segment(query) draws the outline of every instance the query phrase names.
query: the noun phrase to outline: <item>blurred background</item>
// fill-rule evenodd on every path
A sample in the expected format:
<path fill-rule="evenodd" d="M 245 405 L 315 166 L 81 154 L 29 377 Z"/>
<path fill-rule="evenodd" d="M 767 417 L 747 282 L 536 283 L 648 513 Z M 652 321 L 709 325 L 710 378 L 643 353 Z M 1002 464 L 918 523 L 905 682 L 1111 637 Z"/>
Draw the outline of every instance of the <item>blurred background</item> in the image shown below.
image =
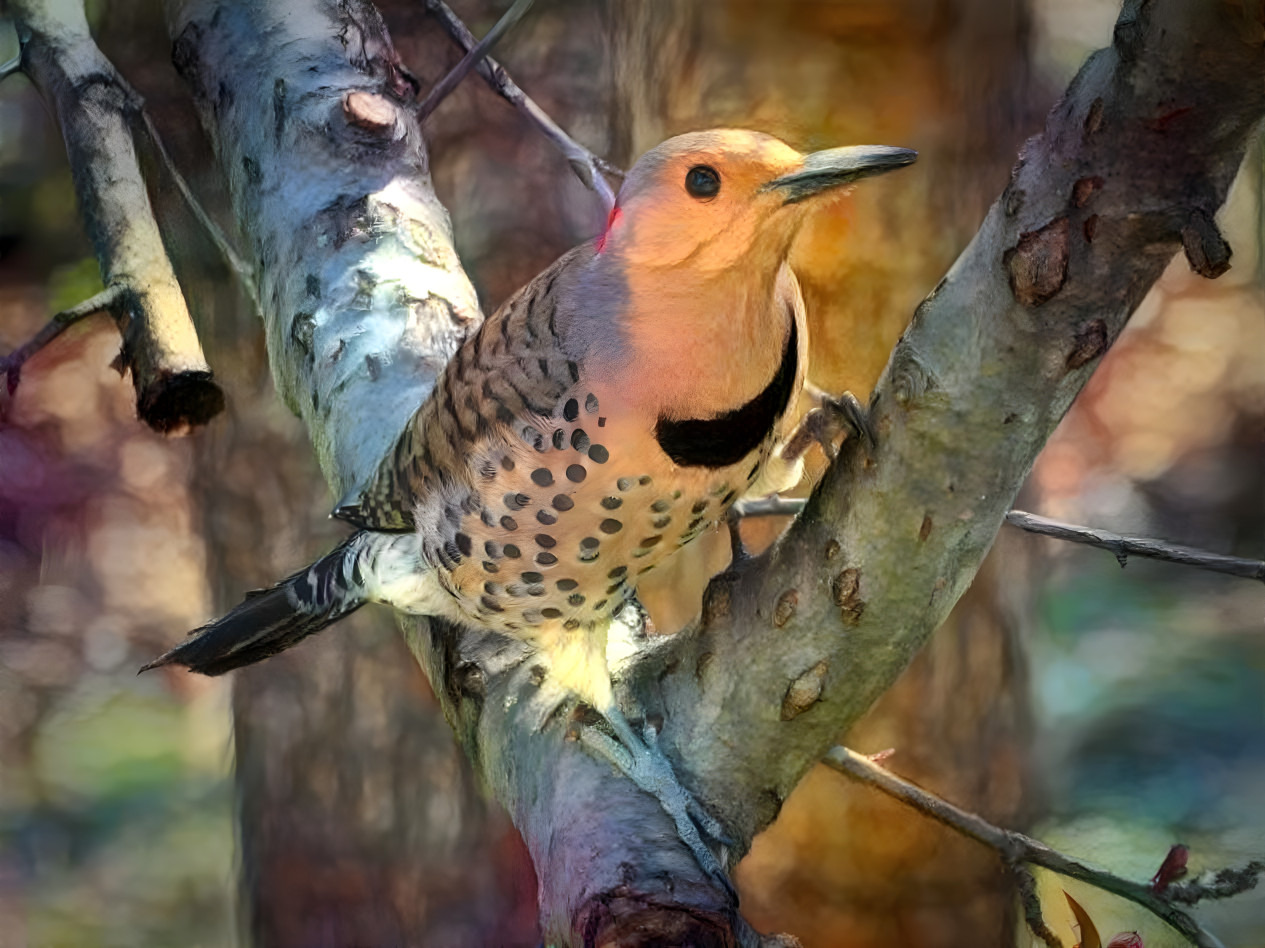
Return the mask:
<path fill-rule="evenodd" d="M 227 680 L 134 670 L 241 595 L 302 565 L 340 536 L 303 432 L 273 395 L 257 318 L 149 155 L 144 155 L 166 240 L 229 408 L 189 438 L 161 438 L 135 421 L 131 383 L 109 368 L 120 338 L 104 316 L 78 325 L 30 362 L 13 397 L 0 395 L 0 946 L 536 946 L 533 875 L 520 840 L 496 805 L 485 802 L 386 612 L 368 608 L 319 639 Z M 867 392 L 915 304 L 934 286 L 1003 188 L 1014 156 L 1089 52 L 1108 43 L 1118 7 L 1109 0 L 716 0 L 542 0 L 496 52 L 520 85 L 580 141 L 621 166 L 671 133 L 725 123 L 765 129 L 804 149 L 867 141 L 918 148 L 918 166 L 859 188 L 852 200 L 815 218 L 794 251 L 813 322 L 812 376 L 823 387 Z M 1123 572 L 1110 554 L 1004 530 L 972 590 L 902 679 L 846 741 L 864 753 L 894 747 L 889 767 L 993 819 L 1132 877 L 1149 878 L 1174 841 L 1192 846 L 1192 868 L 1217 867 L 1265 855 L 1265 590 L 1251 582 L 1134 558 Z M 1193 275 L 1179 256 L 1150 295 L 1040 458 L 1019 505 L 1055 517 L 1250 557 L 1265 556 L 1265 297 L 1261 139 L 1257 138 L 1219 222 L 1234 251 L 1232 270 L 1213 283 Z M 794 931 L 807 947 L 1028 945 L 1006 876 L 991 855 L 821 767 L 808 776 L 735 873 L 748 915 L 760 929 Z M 476 78 L 466 81 L 427 123 L 437 193 L 451 211 L 461 256 L 488 312 L 566 248 L 597 233 L 604 215 L 549 145 Z M 100 289 L 55 123 L 24 76 L 0 83 L 0 353 L 25 342 L 51 314 Z M 94 0 L 87 5 L 101 47 L 144 97 L 181 169 L 227 229 L 226 196 L 171 59 L 158 2 Z M 415 0 L 380 2 L 401 56 L 427 88 L 460 57 Z M 1229 946 L 1265 946 L 1265 892 L 1198 909 Z M 1149 947 L 1178 943 L 1136 909 L 1067 883 L 1107 935 L 1138 929 Z M 454 8 L 480 36 L 509 3 L 454 0 Z M 1049 921 L 1074 944 L 1058 880 L 1042 879 Z M 0 62 L 17 50 L 11 28 L 0 19 Z M 751 523 L 749 540 L 768 539 L 777 523 Z"/>

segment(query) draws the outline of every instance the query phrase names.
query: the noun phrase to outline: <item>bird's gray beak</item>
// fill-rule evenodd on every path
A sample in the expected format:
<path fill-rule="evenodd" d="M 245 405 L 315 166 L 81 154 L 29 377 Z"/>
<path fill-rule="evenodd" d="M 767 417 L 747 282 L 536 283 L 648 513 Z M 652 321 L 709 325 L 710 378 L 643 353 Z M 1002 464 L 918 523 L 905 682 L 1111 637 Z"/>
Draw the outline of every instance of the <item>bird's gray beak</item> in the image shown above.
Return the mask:
<path fill-rule="evenodd" d="M 884 146 L 851 146 L 818 151 L 806 155 L 801 169 L 768 182 L 760 190 L 777 191 L 784 195 L 784 204 L 792 204 L 834 188 L 852 183 L 862 178 L 884 173 L 914 163 L 918 152 L 904 148 Z"/>

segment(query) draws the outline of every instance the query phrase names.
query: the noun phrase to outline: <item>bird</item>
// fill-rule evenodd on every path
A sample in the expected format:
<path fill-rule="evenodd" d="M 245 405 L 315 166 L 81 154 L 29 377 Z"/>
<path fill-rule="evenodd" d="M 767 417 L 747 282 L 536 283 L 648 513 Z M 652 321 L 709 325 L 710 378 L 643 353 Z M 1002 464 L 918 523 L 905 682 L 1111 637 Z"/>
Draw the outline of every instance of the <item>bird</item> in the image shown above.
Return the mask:
<path fill-rule="evenodd" d="M 828 399 L 796 427 L 790 412 L 805 384 L 808 344 L 804 301 L 787 256 L 812 206 L 861 179 L 909 165 L 917 152 L 891 146 L 853 146 L 802 153 L 772 135 L 743 129 L 714 129 L 675 136 L 644 154 L 626 175 L 602 233 L 570 250 L 516 293 L 464 340 L 370 482 L 338 505 L 335 514 L 358 530 L 318 562 L 245 601 L 145 667 L 176 663 L 213 676 L 284 650 L 371 600 L 527 641 L 548 659 L 548 677 L 602 715 L 616 739 L 595 732 L 587 743 L 659 798 L 704 868 L 716 874 L 720 865 L 697 831 L 722 840 L 721 829 L 675 780 L 649 729 L 637 734 L 615 700 L 606 654 L 608 628 L 635 598 L 638 580 L 725 519 L 736 499 L 781 491 L 797 482 L 808 445 L 840 431 L 872 437 L 863 408 L 853 398 Z"/>

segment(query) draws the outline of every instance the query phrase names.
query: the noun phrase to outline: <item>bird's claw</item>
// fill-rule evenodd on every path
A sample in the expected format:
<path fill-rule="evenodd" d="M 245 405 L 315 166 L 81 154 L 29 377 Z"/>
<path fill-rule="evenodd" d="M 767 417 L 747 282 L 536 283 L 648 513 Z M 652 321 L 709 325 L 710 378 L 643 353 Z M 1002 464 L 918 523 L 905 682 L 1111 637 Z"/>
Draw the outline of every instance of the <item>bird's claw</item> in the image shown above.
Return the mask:
<path fill-rule="evenodd" d="M 648 723 L 639 735 L 619 710 L 611 708 L 602 713 L 615 732 L 617 741 L 588 725 L 580 735 L 586 746 L 611 763 L 641 789 L 655 797 L 674 822 L 680 838 L 690 849 L 700 866 L 725 892 L 734 905 L 738 903 L 738 895 L 721 862 L 702 838 L 704 833 L 722 847 L 722 859 L 732 843 L 719 823 L 679 781 L 668 759 L 659 748 L 657 730 Z"/>
<path fill-rule="evenodd" d="M 819 397 L 819 406 L 811 410 L 805 415 L 788 440 L 782 452 L 784 458 L 793 461 L 802 456 L 813 443 L 820 445 L 828 460 L 833 461 L 836 455 L 834 442 L 841 435 L 851 438 L 860 438 L 867 448 L 876 444 L 877 436 L 867 410 L 851 392 L 844 392 L 837 397 L 822 392 Z"/>

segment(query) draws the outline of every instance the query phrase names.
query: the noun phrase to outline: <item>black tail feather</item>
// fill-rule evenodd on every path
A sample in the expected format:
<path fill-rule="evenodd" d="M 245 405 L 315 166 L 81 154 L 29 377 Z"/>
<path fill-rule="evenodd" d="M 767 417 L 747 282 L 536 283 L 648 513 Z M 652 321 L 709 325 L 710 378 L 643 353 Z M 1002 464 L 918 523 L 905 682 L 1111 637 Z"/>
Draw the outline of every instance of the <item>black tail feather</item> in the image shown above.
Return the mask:
<path fill-rule="evenodd" d="M 363 605 L 366 600 L 356 567 L 356 546 L 363 534 L 358 533 L 313 564 L 270 588 L 248 592 L 245 599 L 222 618 L 194 630 L 185 641 L 141 668 L 141 672 L 169 664 L 180 664 L 198 673 L 213 676 L 260 661 L 295 645 Z"/>

